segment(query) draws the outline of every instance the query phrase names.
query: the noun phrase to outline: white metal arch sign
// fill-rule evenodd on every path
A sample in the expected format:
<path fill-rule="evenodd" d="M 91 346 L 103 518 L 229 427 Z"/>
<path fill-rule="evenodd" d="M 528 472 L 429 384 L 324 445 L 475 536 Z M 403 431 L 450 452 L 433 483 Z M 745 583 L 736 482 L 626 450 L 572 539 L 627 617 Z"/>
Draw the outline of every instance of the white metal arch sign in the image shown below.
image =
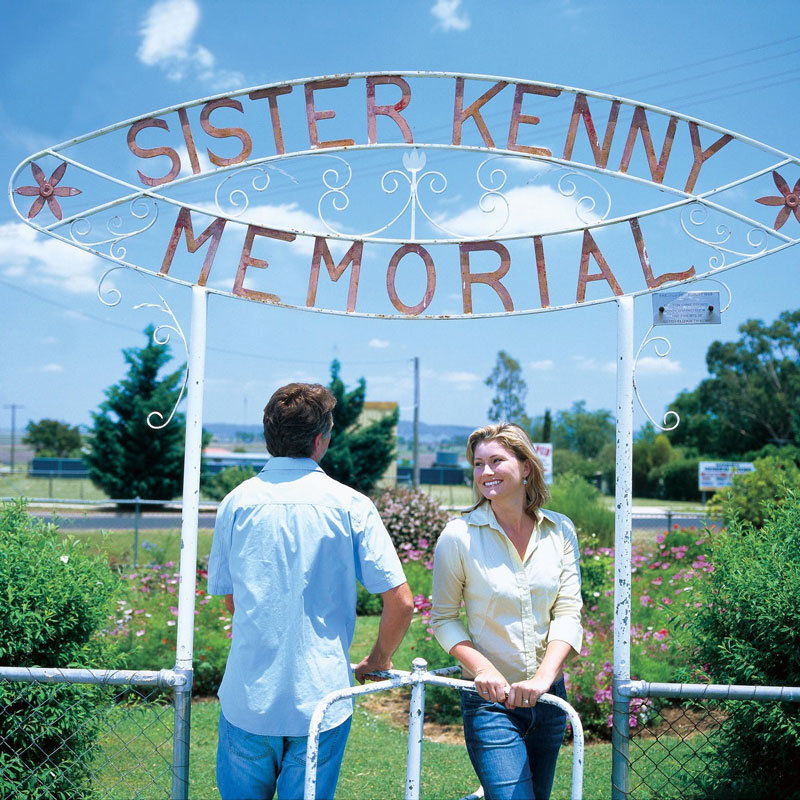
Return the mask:
<path fill-rule="evenodd" d="M 39 230 L 112 261 L 180 284 L 205 286 L 211 292 L 293 308 L 354 315 L 411 318 L 458 318 L 544 312 L 596 303 L 698 280 L 800 242 L 800 160 L 766 145 L 684 115 L 616 97 L 558 85 L 482 75 L 394 72 L 339 75 L 278 83 L 195 101 L 122 122 L 36 153 L 17 167 L 11 178 L 10 197 L 18 215 Z"/>

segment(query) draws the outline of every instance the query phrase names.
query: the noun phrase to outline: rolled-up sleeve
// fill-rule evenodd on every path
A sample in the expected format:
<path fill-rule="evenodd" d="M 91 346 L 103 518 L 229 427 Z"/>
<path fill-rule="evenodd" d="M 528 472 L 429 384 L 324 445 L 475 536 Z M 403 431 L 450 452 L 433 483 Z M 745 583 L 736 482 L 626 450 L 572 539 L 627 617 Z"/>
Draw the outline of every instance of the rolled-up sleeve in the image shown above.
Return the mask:
<path fill-rule="evenodd" d="M 438 540 L 434 557 L 431 626 L 438 642 L 447 654 L 458 643 L 470 639 L 467 629 L 459 617 L 460 613 L 466 577 L 462 555 L 460 551 L 458 537 L 448 525 Z"/>
<path fill-rule="evenodd" d="M 582 599 L 579 560 L 579 547 L 576 533 L 573 524 L 565 519 L 562 525 L 563 543 L 563 553 L 559 589 L 556 599 L 551 609 L 551 620 L 546 641 L 558 640 L 567 642 L 576 652 L 580 653 L 583 635 L 581 620 Z"/>
<path fill-rule="evenodd" d="M 405 583 L 406 579 L 402 565 L 379 513 L 373 503 L 366 498 L 357 498 L 358 507 L 351 510 L 351 519 L 353 531 L 356 577 L 369 593 L 380 594 Z"/>
<path fill-rule="evenodd" d="M 226 498 L 218 507 L 208 567 L 208 593 L 212 595 L 225 595 L 233 593 L 233 584 L 230 569 L 230 547 L 234 516 L 231 504 Z"/>

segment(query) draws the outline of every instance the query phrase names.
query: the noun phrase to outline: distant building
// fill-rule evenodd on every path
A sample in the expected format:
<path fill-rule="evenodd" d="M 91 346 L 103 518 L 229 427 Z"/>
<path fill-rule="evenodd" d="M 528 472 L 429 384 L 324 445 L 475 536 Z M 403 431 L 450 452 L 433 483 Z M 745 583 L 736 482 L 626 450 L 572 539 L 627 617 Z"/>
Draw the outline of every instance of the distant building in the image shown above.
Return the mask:
<path fill-rule="evenodd" d="M 395 412 L 398 408 L 398 403 L 394 402 L 374 401 L 365 402 L 357 422 L 358 425 L 367 425 Z M 381 488 L 387 488 L 395 486 L 397 481 L 397 467 L 396 460 L 392 459 L 391 463 L 378 482 L 377 486 Z M 395 425 L 393 432 L 393 436 L 395 443 L 397 440 L 397 426 Z"/>
<path fill-rule="evenodd" d="M 232 467 L 249 467 L 256 471 L 260 471 L 271 457 L 265 450 L 260 453 L 244 452 L 234 452 L 225 448 L 210 446 L 203 450 L 204 471 L 211 475 L 217 474 L 223 470 Z"/>

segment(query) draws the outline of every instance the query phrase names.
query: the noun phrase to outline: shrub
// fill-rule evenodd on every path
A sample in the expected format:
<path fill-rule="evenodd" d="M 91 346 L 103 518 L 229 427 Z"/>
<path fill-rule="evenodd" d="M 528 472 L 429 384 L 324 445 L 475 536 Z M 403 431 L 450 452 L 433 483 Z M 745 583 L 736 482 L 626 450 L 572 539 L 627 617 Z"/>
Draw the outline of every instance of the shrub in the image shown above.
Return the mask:
<path fill-rule="evenodd" d="M 614 513 L 607 508 L 600 492 L 577 474 L 565 474 L 557 477 L 550 487 L 551 498 L 548 507 L 569 517 L 574 524 L 580 538 L 585 542 L 592 535 L 597 537 L 596 544 L 603 546 L 613 545 L 614 533 Z"/>
<path fill-rule="evenodd" d="M 55 525 L 29 517 L 22 500 L 0 507 L 0 664 L 21 667 L 110 667 L 112 643 L 97 635 L 105 622 L 111 596 L 119 584 L 103 558 L 89 555 L 81 542 L 60 539 Z M 108 690 L 101 687 L 1 682 L 0 695 L 0 796 L 84 798 L 93 796 L 89 781 L 90 753 L 95 745 L 102 722 L 103 704 L 109 702 Z"/>
<path fill-rule="evenodd" d="M 744 473 L 734 476 L 731 487 L 718 491 L 707 505 L 709 514 L 722 517 L 727 525 L 735 518 L 748 521 L 757 527 L 761 527 L 764 522 L 766 507 L 772 503 L 782 504 L 788 490 L 800 491 L 800 471 L 793 460 L 782 460 L 772 455 L 752 462 L 756 468 L 755 472 Z"/>
<path fill-rule="evenodd" d="M 700 459 L 681 459 L 668 462 L 653 470 L 650 477 L 651 482 L 658 485 L 658 495 L 663 498 L 675 500 L 697 501 L 701 499 L 701 495 L 698 484 L 698 471 Z"/>
<path fill-rule="evenodd" d="M 401 487 L 394 487 L 383 492 L 375 498 L 375 503 L 395 547 L 403 562 L 431 560 L 436 541 L 452 514 L 440 508 L 438 502 L 423 492 Z"/>
<path fill-rule="evenodd" d="M 800 495 L 790 490 L 782 504 L 770 504 L 762 528 L 734 517 L 729 528 L 713 537 L 711 559 L 715 570 L 695 588 L 698 603 L 682 612 L 684 648 L 694 673 L 713 683 L 800 686 L 800 628 L 797 624 L 797 600 L 800 595 Z M 796 776 L 800 775 L 800 707 L 795 703 L 727 701 L 722 704 L 728 715 L 714 750 L 717 768 L 706 772 L 703 798 L 739 798 L 762 797 L 800 798 Z"/>
<path fill-rule="evenodd" d="M 256 470 L 250 467 L 228 467 L 213 475 L 203 476 L 202 481 L 202 486 L 203 494 L 209 498 L 216 501 L 221 501 L 226 495 L 243 482 L 257 474 Z"/>

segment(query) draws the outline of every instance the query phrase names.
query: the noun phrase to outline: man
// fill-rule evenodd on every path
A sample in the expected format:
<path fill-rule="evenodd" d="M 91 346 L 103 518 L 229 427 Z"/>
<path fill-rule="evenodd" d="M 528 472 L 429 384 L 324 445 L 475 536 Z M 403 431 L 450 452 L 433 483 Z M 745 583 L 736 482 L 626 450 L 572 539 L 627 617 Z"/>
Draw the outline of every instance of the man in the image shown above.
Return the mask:
<path fill-rule="evenodd" d="M 307 735 L 313 710 L 327 693 L 352 685 L 348 653 L 355 625 L 356 580 L 383 598 L 383 611 L 374 648 L 354 671 L 361 684 L 367 674 L 392 667 L 391 658 L 407 630 L 413 610 L 413 600 L 399 560 L 376 509 L 368 498 L 328 477 L 318 465 L 330 442 L 334 396 L 322 385 L 292 383 L 276 391 L 264 410 L 264 435 L 271 458 L 261 473 L 237 487 L 219 504 L 209 565 L 208 593 L 222 595 L 233 616 L 232 644 L 219 694 L 221 705 L 216 777 L 223 800 L 273 798 L 276 787 L 281 800 L 292 800 L 303 797 Z M 326 714 L 320 739 L 317 781 L 317 798 L 333 798 L 351 721 L 352 703 L 340 701 Z"/>

